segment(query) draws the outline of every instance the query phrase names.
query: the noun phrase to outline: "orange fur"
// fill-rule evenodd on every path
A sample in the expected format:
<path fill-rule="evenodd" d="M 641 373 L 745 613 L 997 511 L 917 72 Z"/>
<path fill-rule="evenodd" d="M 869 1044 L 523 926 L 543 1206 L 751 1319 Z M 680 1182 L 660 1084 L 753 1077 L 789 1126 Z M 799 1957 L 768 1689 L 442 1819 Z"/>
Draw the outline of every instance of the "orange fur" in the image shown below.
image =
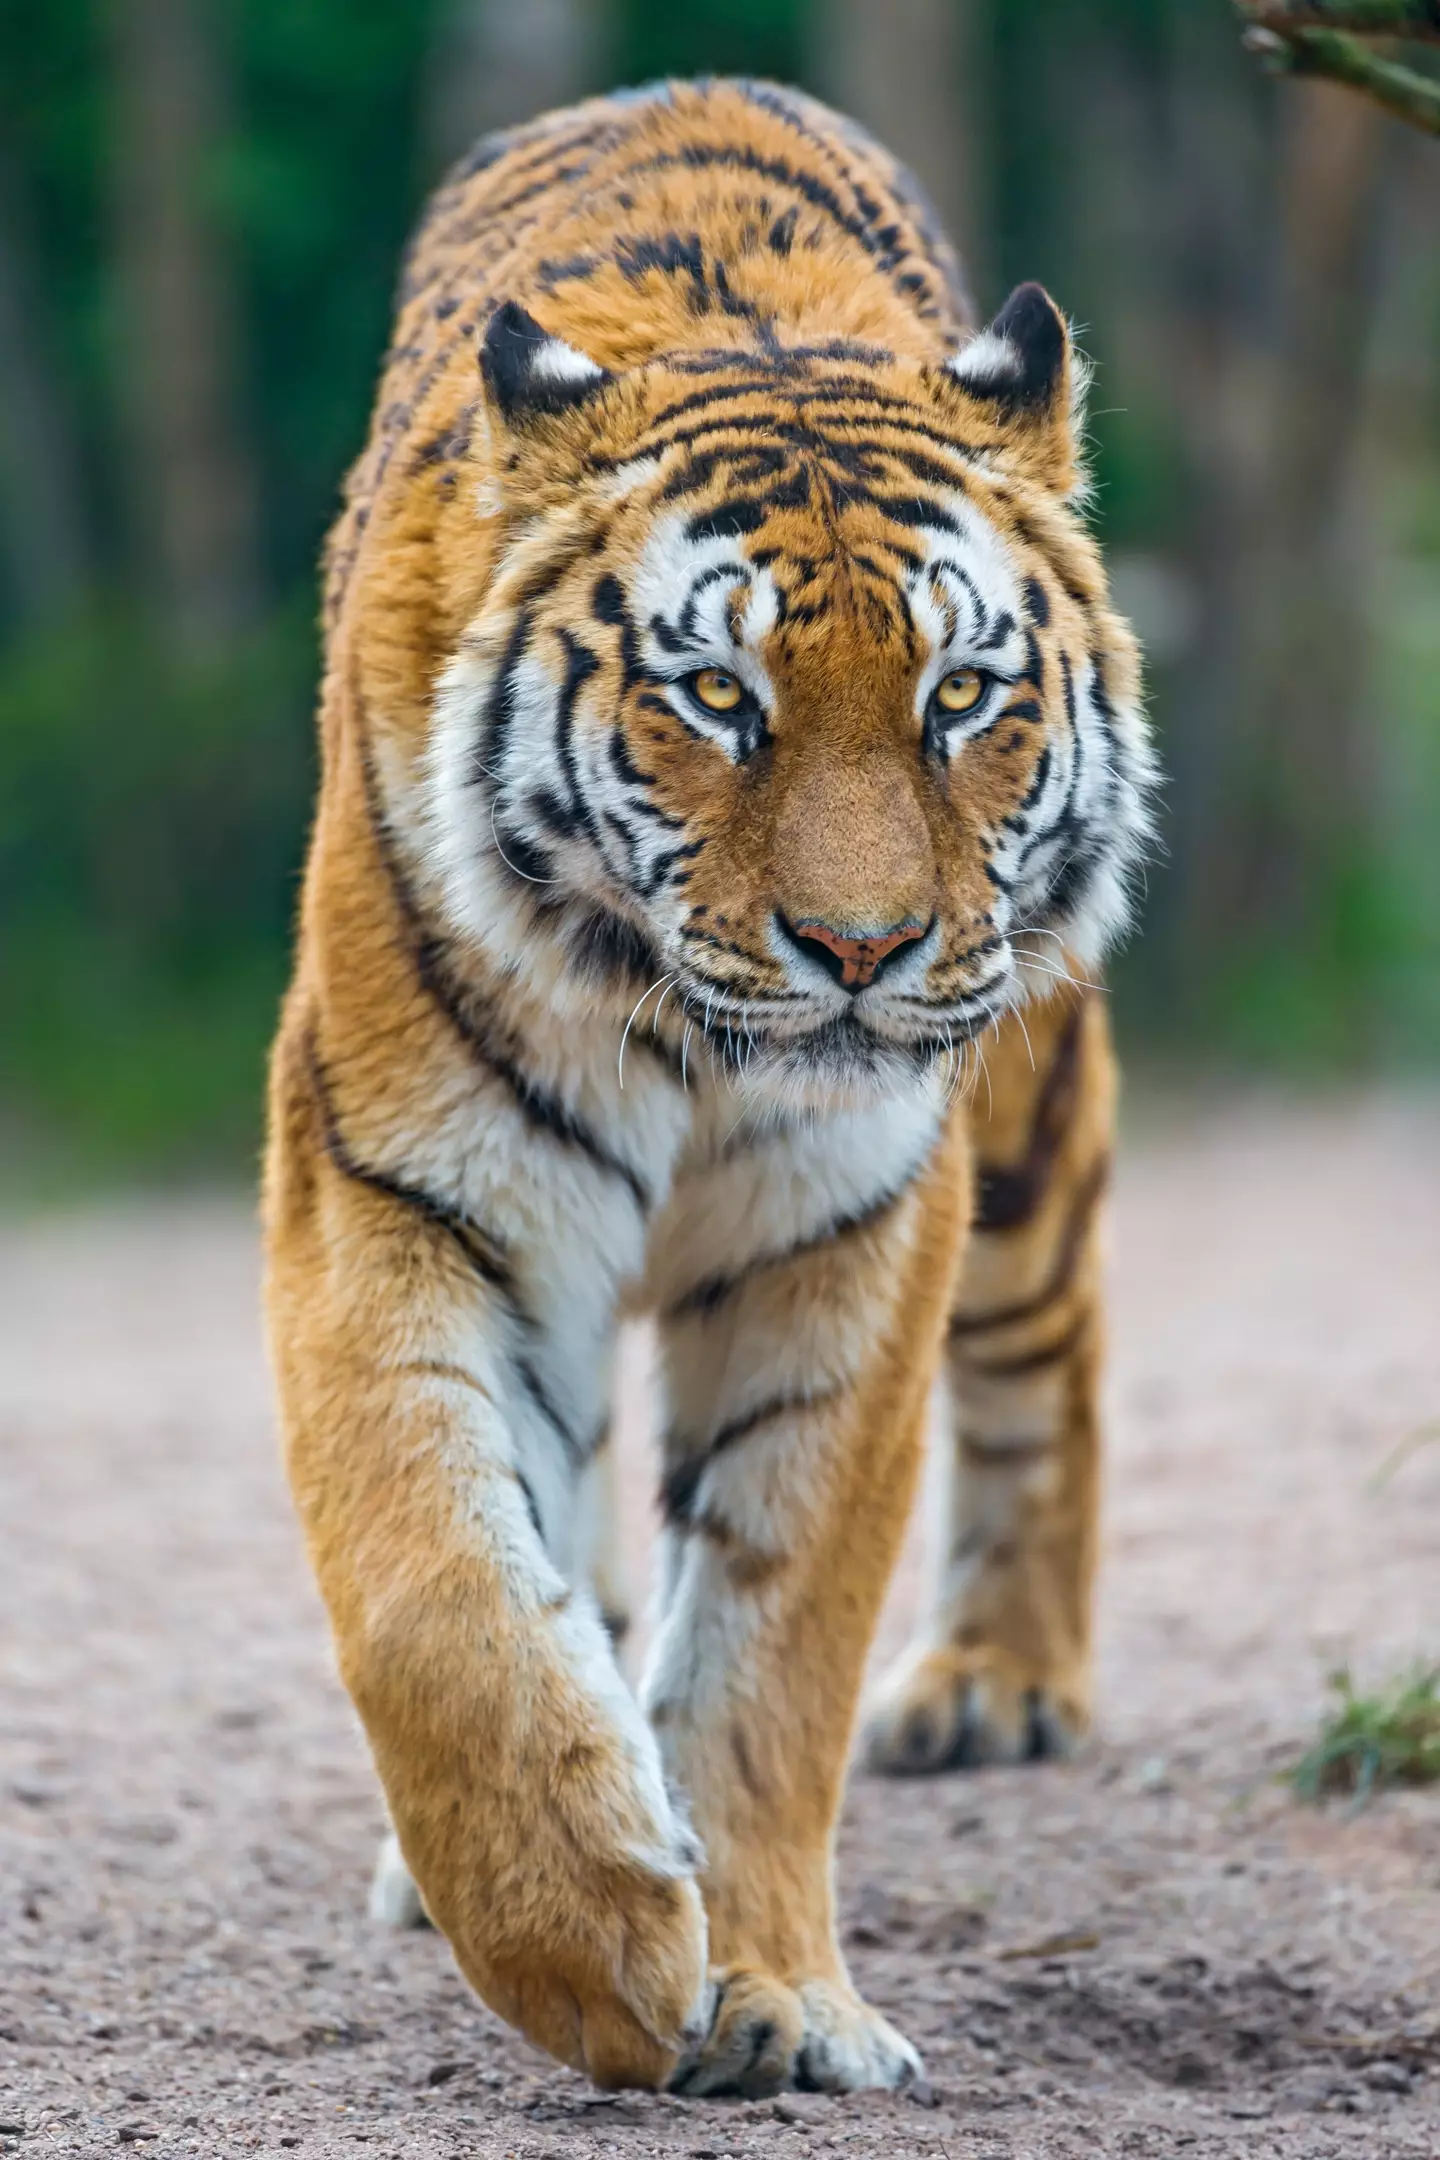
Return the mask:
<path fill-rule="evenodd" d="M 973 1730 L 972 1695 L 1009 1747 L 1025 1716 L 1083 1721 L 1095 1478 L 1093 1270 L 1086 1194 L 1108 1114 L 1108 1058 L 1096 1001 L 1036 1008 L 1045 1073 L 1068 1057 L 1067 1097 L 1024 1224 L 987 1223 L 983 1196 L 1048 1107 L 1017 1061 L 1018 1022 L 1000 1019 L 988 1117 L 946 1094 L 964 1037 L 1052 976 L 1133 855 L 1146 775 L 1134 648 L 1076 512 L 1071 350 L 1062 321 L 1033 287 L 975 343 L 955 263 L 910 180 L 848 124 L 791 95 L 722 82 L 591 103 L 482 145 L 436 197 L 411 251 L 373 429 L 328 553 L 321 785 L 292 983 L 273 1063 L 266 1201 L 269 1318 L 290 1474 L 348 1686 L 366 1726 L 406 1863 L 475 1988 L 541 2045 L 600 2080 L 715 2090 L 898 2082 L 916 2058 L 850 1987 L 832 1925 L 831 1842 L 867 1647 L 911 1504 L 931 1386 L 948 1341 L 959 1387 L 1064 1374 L 1030 1439 L 1047 1462 L 933 1639 L 876 1759 L 905 1766 L 917 1715 Z M 607 1423 L 610 1347 L 622 1308 L 658 1314 L 666 1372 L 667 1583 L 643 1719 L 619 1680 L 582 1575 L 575 1493 Z M 927 684 L 965 637 L 987 675 L 988 720 L 952 737 Z M 702 650 L 746 681 L 742 722 L 708 717 L 671 654 Z M 980 1231 L 962 1271 L 974 1144 L 981 1171 Z"/>

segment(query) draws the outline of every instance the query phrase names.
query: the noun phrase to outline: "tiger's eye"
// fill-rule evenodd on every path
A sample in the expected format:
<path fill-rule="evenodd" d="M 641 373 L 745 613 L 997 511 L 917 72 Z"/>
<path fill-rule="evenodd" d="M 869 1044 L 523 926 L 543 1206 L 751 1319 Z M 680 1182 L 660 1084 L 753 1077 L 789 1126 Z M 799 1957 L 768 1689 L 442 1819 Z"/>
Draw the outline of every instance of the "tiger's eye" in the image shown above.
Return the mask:
<path fill-rule="evenodd" d="M 727 671 L 708 667 L 698 672 L 692 680 L 692 688 L 699 702 L 712 711 L 723 713 L 734 711 L 742 702 L 743 690 L 739 680 Z"/>
<path fill-rule="evenodd" d="M 985 689 L 985 678 L 976 669 L 966 668 L 954 671 L 942 678 L 935 693 L 938 704 L 947 713 L 962 714 L 971 709 L 980 701 Z"/>

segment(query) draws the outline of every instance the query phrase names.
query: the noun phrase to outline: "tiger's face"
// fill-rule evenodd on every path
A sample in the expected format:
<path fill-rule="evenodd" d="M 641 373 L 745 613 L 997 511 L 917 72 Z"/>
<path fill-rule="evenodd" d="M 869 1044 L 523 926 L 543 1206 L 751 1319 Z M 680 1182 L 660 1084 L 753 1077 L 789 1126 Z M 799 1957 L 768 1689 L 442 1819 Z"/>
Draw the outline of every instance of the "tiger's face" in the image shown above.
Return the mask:
<path fill-rule="evenodd" d="M 1073 509 L 1072 361 L 1066 325 L 1038 287 L 1022 287 L 991 327 L 944 366 L 907 364 L 869 348 L 702 354 L 612 376 L 510 305 L 492 319 L 483 359 L 502 536 L 495 577 L 442 687 L 431 779 L 448 889 L 466 927 L 515 966 L 549 967 L 562 987 L 622 959 L 750 1086 L 797 1100 L 888 1087 L 935 1064 L 1029 993 L 1096 959 L 1126 919 L 1126 886 L 1147 836 L 1151 774 L 1133 638 L 1109 608 L 1098 554 Z"/>

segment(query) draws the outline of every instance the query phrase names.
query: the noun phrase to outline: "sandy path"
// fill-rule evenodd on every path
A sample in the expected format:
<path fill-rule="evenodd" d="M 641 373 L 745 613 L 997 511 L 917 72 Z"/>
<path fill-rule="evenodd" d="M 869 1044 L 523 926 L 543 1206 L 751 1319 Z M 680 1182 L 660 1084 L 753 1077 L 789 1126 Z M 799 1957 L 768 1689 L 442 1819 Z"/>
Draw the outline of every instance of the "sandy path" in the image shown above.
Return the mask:
<path fill-rule="evenodd" d="M 1392 1104 L 1293 1110 L 1262 1103 L 1145 1123 L 1126 1148 L 1116 1208 L 1114 1423 L 1102 1637 L 1103 1738 L 1083 1764 L 900 1787 L 856 1782 L 842 1860 L 851 1953 L 860 1980 L 923 2047 L 933 2086 L 924 2099 L 694 2105 L 642 2097 L 606 2102 L 514 2040 L 466 1994 L 436 1937 L 380 1938 L 360 1916 L 379 1811 L 361 1743 L 337 1684 L 277 1469 L 255 1314 L 253 1232 L 234 1205 L 150 1206 L 0 1229 L 0 2151 L 342 2155 L 790 2154 L 827 2148 L 1016 2160 L 1081 2154 L 1440 2156 L 1440 1794 L 1389 1798 L 1356 1819 L 1299 1810 L 1272 1781 L 1275 1761 L 1312 1727 L 1325 1666 L 1348 1654 L 1366 1671 L 1440 1645 L 1440 1446 L 1403 1446 L 1440 1412 L 1440 1110 Z M 910 1556 L 887 1625 L 899 1627 L 919 1570 Z M 1076 1939 L 1065 1955 L 1031 1955 L 1057 1934 Z"/>

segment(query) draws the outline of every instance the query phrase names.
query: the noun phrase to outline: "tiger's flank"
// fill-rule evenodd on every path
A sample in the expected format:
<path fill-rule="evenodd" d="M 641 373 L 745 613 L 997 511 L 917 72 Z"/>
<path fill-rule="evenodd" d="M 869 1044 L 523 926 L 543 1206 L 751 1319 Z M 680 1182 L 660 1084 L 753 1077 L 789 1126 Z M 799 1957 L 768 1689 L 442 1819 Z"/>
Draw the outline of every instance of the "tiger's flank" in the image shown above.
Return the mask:
<path fill-rule="evenodd" d="M 1032 284 L 977 330 L 955 258 L 913 179 L 853 125 L 793 92 L 713 81 L 600 99 L 482 143 L 440 189 L 411 246 L 373 424 L 327 553 L 321 781 L 293 973 L 272 1065 L 265 1203 L 269 1324 L 289 1473 L 347 1685 L 365 1725 L 394 1826 L 374 1892 L 384 1917 L 432 1916 L 479 1994 L 538 2044 L 598 2081 L 705 2093 L 898 2086 L 919 2071 L 914 2049 L 852 1987 L 835 1935 L 832 1844 L 867 1652 L 910 1509 L 934 1390 L 953 1398 L 946 1556 L 923 1632 L 872 1708 L 864 1746 L 877 1770 L 904 1773 L 1064 1752 L 1087 1725 L 1102 1322 L 1097 1254 L 1112 1118 L 1112 1059 L 1095 970 L 1126 918 L 1153 783 L 1134 648 L 1081 515 L 1080 366 L 1061 312 Z M 663 1376 L 660 1582 L 639 1697 L 622 1679 L 608 1447 L 616 1328 L 636 1313 L 654 1320 Z"/>

